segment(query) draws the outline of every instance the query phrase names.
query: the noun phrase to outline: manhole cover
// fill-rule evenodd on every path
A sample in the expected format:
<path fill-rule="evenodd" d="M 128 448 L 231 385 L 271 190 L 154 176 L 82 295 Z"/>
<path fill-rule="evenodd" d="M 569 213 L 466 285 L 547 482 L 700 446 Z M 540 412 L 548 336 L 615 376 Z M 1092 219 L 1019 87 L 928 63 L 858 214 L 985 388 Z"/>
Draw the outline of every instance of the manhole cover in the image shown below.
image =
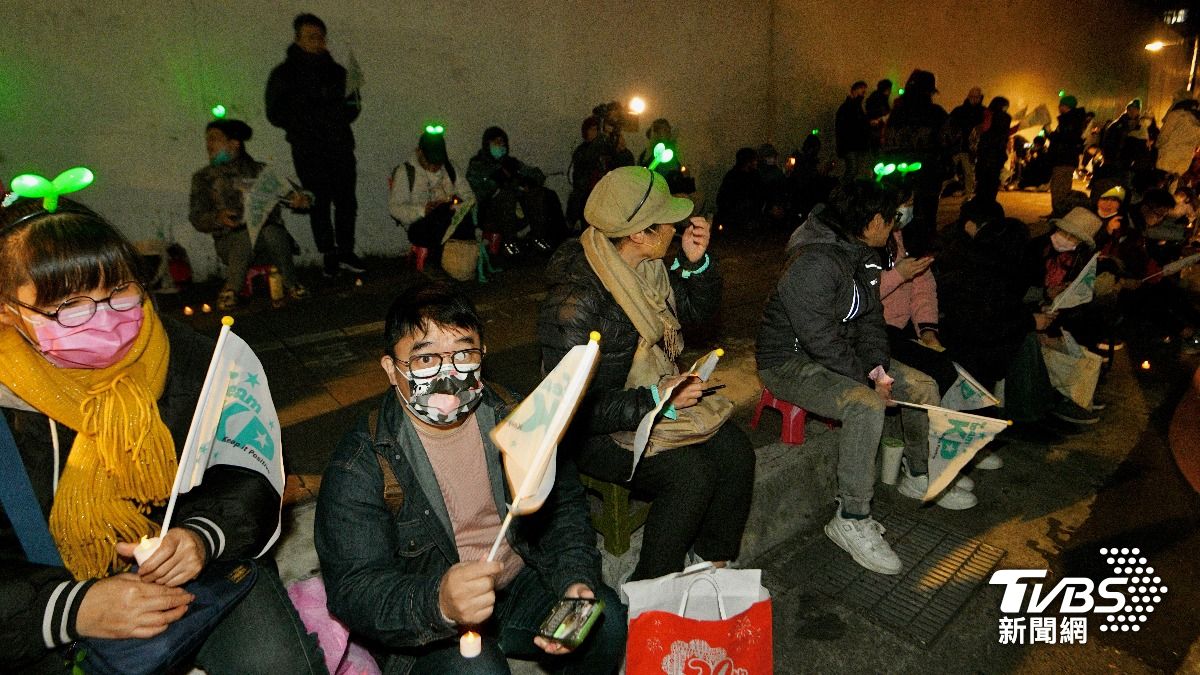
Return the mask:
<path fill-rule="evenodd" d="M 861 567 L 836 546 L 829 546 L 831 557 L 816 575 L 816 587 L 826 594 L 858 610 L 864 615 L 892 631 L 915 639 L 925 645 L 933 642 L 962 606 L 986 580 L 1005 554 L 1004 550 L 901 514 L 888 514 L 878 518 L 887 531 L 884 537 L 902 560 L 905 572 L 894 576 L 876 574 Z"/>

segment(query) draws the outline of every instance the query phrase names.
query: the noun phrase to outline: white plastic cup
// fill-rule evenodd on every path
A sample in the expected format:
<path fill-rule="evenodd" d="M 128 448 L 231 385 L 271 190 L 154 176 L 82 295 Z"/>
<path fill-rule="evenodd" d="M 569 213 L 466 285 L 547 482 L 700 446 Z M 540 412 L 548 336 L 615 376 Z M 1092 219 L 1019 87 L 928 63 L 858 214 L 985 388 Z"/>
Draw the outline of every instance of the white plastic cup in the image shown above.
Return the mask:
<path fill-rule="evenodd" d="M 903 441 L 895 438 L 886 437 L 881 440 L 882 465 L 881 476 L 882 482 L 889 485 L 895 485 L 898 481 L 902 457 L 905 445 Z"/>

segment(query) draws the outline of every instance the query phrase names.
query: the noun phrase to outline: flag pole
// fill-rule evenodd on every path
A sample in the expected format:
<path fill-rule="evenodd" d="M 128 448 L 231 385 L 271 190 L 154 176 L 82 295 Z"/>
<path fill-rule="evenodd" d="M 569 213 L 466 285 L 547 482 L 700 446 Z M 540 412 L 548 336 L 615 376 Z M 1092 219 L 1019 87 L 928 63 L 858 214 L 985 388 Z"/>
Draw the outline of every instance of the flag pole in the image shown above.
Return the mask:
<path fill-rule="evenodd" d="M 929 410 L 942 411 L 958 416 L 963 416 L 993 422 L 998 421 L 1003 422 L 1008 426 L 1012 426 L 1014 421 L 983 416 L 927 404 L 921 404 L 896 400 L 891 401 L 898 405 L 913 408 Z"/>
<path fill-rule="evenodd" d="M 214 350 L 201 392 L 183 448 L 167 508 L 160 532 L 160 537 L 165 534 L 170 524 L 179 494 L 182 477 L 196 451 L 195 445 L 197 430 L 199 426 L 201 413 L 206 409 L 212 384 L 220 355 L 227 336 L 234 321 L 232 317 L 226 316 L 221 319 L 222 327 L 218 336 Z"/>

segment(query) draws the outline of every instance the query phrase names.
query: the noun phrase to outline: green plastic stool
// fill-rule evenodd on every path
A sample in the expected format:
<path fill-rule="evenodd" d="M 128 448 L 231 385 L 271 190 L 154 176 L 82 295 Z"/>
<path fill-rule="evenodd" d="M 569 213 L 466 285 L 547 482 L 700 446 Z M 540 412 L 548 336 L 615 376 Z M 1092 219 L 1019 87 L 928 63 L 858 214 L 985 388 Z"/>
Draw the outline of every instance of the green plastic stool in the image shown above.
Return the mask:
<path fill-rule="evenodd" d="M 601 509 L 590 514 L 593 528 L 603 536 L 605 549 L 613 555 L 620 556 L 629 550 L 631 534 L 645 523 L 649 508 L 648 503 L 631 504 L 630 490 L 620 485 L 581 475 L 581 481 L 585 488 L 597 494 L 601 500 Z"/>

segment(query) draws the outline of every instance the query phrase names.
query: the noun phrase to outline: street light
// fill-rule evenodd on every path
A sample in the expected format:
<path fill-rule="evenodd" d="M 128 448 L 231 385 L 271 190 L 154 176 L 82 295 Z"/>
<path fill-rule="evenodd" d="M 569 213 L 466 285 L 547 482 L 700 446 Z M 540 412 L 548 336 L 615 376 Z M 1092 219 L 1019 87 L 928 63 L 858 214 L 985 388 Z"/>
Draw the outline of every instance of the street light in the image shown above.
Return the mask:
<path fill-rule="evenodd" d="M 1195 92 L 1195 87 L 1198 57 L 1200 57 L 1200 33 L 1192 38 L 1192 52 L 1187 89 L 1190 92 Z M 1186 40 L 1177 40 L 1168 42 L 1161 40 L 1155 40 L 1145 45 L 1145 50 L 1156 53 L 1167 47 L 1172 46 L 1186 44 Z"/>
<path fill-rule="evenodd" d="M 638 96 L 635 96 L 630 100 L 629 107 L 630 112 L 635 115 L 640 115 L 646 110 L 646 103 L 644 99 Z"/>

